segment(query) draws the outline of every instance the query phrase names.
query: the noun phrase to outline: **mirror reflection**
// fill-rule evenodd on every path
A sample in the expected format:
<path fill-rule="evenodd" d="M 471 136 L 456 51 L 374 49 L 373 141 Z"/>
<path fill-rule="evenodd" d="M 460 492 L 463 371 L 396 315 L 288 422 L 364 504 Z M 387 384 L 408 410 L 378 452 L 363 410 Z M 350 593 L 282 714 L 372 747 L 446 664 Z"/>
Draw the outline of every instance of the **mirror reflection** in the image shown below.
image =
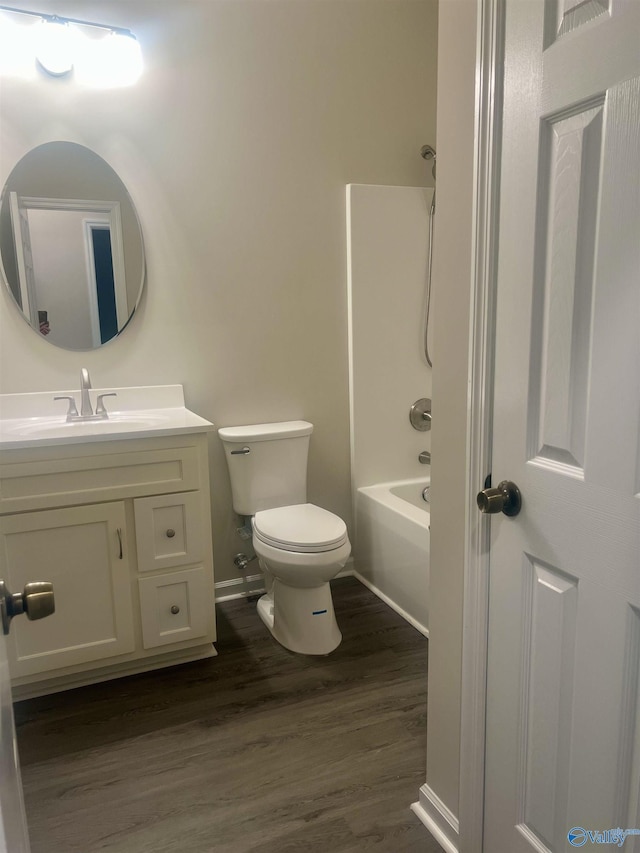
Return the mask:
<path fill-rule="evenodd" d="M 0 253 L 5 282 L 19 310 L 35 332 L 57 346 L 73 350 L 96 349 L 119 334 L 131 319 L 141 296 L 145 273 L 142 235 L 134 206 L 125 186 L 113 169 L 99 156 L 84 146 L 69 142 L 51 142 L 40 146 L 27 153 L 13 169 L 4 187 L 0 204 Z"/>

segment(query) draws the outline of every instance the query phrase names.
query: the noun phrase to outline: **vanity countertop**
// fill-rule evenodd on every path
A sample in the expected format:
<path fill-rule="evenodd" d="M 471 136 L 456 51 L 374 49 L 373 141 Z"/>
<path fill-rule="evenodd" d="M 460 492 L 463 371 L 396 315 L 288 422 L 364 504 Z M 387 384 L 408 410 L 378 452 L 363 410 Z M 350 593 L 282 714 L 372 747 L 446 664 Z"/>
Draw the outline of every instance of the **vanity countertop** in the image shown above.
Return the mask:
<path fill-rule="evenodd" d="M 92 389 L 90 394 L 94 407 L 98 395 L 115 392 L 117 396 L 107 398 L 108 419 L 66 422 L 67 401 L 53 401 L 54 396 L 74 396 L 78 402 L 80 396 L 77 390 L 0 395 L 0 450 L 69 444 L 204 432 L 214 430 L 214 425 L 185 407 L 182 385 Z"/>

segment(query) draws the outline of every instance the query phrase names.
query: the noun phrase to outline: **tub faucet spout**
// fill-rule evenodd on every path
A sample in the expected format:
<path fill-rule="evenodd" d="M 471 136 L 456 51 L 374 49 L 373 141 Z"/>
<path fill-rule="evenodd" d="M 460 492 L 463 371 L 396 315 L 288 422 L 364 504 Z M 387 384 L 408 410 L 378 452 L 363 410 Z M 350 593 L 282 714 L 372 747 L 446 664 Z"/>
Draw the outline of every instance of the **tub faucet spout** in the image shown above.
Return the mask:
<path fill-rule="evenodd" d="M 81 417 L 90 417 L 94 415 L 89 393 L 92 386 L 88 370 L 87 368 L 81 368 Z"/>

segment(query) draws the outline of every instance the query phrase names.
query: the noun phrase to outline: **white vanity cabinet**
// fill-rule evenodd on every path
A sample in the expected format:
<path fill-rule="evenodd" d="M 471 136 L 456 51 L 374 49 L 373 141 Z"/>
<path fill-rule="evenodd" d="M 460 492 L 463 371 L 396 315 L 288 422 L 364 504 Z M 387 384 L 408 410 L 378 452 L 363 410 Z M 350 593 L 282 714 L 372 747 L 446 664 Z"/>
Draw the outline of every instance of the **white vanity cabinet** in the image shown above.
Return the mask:
<path fill-rule="evenodd" d="M 207 441 L 206 433 L 187 434 L 0 450 L 0 573 L 12 591 L 20 591 L 30 580 L 50 580 L 55 587 L 56 613 L 40 622 L 15 621 L 8 639 L 13 691 L 17 699 L 215 654 L 215 620 Z"/>

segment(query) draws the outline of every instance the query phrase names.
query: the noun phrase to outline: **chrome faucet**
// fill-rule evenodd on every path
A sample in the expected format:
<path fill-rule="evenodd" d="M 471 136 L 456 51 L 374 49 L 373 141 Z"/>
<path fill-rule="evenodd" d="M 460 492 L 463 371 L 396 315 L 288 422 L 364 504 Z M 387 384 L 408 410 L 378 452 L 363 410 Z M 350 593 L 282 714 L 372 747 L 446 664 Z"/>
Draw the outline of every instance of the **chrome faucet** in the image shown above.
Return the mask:
<path fill-rule="evenodd" d="M 81 402 L 80 415 L 78 412 L 75 397 L 71 395 L 59 396 L 55 396 L 53 400 L 59 400 L 64 399 L 69 401 L 67 416 L 67 422 L 72 422 L 92 420 L 106 420 L 109 416 L 104 404 L 104 397 L 109 396 L 117 396 L 116 392 L 109 392 L 98 395 L 95 414 L 92 407 L 89 391 L 92 387 L 88 369 L 83 367 L 81 370 L 81 384 L 80 388 L 81 398 Z"/>
<path fill-rule="evenodd" d="M 81 370 L 81 403 L 80 416 L 84 418 L 92 417 L 94 414 L 89 393 L 89 391 L 92 387 L 88 369 L 83 367 Z"/>

